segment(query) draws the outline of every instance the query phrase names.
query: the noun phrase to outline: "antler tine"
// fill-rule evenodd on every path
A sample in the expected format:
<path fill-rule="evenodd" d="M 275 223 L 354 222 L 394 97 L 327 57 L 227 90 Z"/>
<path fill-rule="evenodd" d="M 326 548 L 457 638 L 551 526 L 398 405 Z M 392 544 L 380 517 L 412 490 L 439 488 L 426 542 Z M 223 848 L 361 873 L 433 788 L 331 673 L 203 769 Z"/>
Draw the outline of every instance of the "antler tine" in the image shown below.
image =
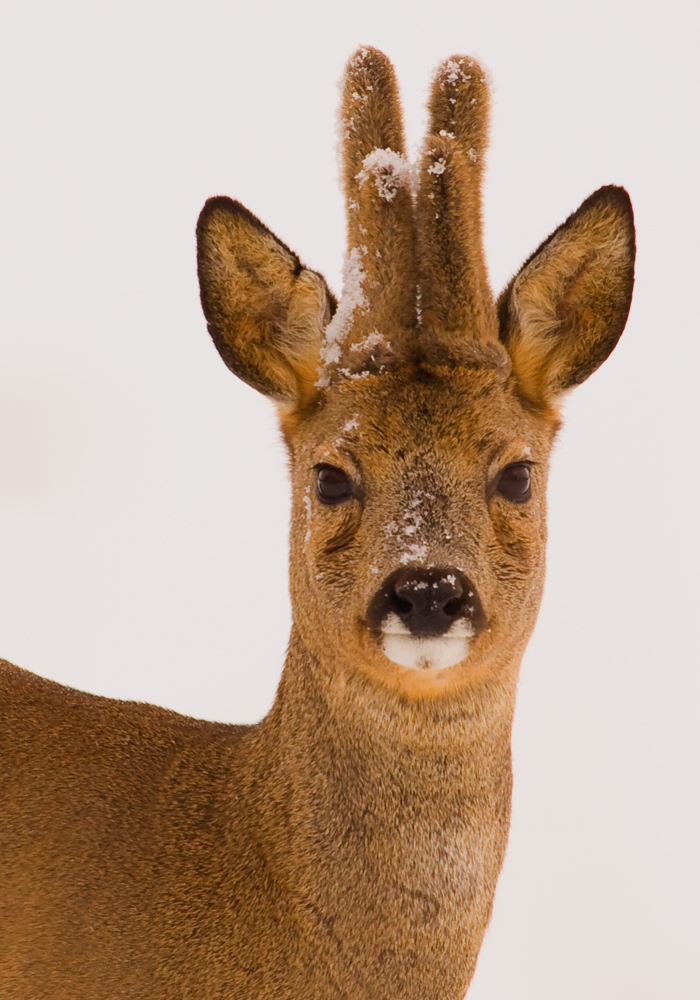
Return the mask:
<path fill-rule="evenodd" d="M 429 134 L 450 136 L 456 141 L 472 162 L 478 166 L 479 179 L 483 171 L 484 156 L 488 141 L 488 131 L 490 112 L 490 98 L 484 72 L 474 59 L 461 55 L 455 55 L 441 63 L 434 74 L 428 106 L 429 114 Z"/>
<path fill-rule="evenodd" d="M 405 156 L 405 145 L 398 89 L 393 68 L 387 57 L 376 49 L 366 47 L 358 50 L 349 60 L 345 73 L 340 114 L 342 169 L 348 217 L 348 256 L 361 271 L 362 293 L 372 308 L 371 324 L 380 329 L 384 318 L 392 317 L 392 326 L 415 327 L 415 294 L 416 282 L 411 174 L 410 166 Z M 353 324 L 354 330 L 362 326 L 361 316 L 356 313 Z"/>
<path fill-rule="evenodd" d="M 481 209 L 481 186 L 487 139 L 489 112 L 489 96 L 484 73 L 475 61 L 465 56 L 453 56 L 439 66 L 434 77 L 429 102 L 429 125 L 421 168 L 418 204 L 421 304 L 423 324 L 463 340 L 466 333 L 471 340 L 484 344 L 497 340 L 496 311 L 488 280 L 483 251 Z"/>
<path fill-rule="evenodd" d="M 404 155 L 405 144 L 398 87 L 392 64 L 382 52 L 370 47 L 364 47 L 357 50 L 349 60 L 345 68 L 340 112 L 343 164 L 343 178 L 348 201 L 357 199 L 359 185 L 358 176 L 362 170 L 364 158 L 375 149 L 391 149 L 395 154 Z"/>

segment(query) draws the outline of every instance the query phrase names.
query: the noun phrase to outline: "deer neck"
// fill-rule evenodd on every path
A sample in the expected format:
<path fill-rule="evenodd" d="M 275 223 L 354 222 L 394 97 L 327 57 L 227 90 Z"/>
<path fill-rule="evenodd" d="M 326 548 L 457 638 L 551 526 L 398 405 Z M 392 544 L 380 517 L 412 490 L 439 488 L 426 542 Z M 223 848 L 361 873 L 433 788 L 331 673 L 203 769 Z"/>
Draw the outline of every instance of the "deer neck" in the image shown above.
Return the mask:
<path fill-rule="evenodd" d="M 413 704 L 357 681 L 334 682 L 330 665 L 316 663 L 294 630 L 275 707 L 259 728 L 253 811 L 261 848 L 276 885 L 314 943 L 313 954 L 330 937 L 331 952 L 354 943 L 366 955 L 368 970 L 385 955 L 405 970 L 406 954 L 414 955 L 423 974 L 453 977 L 458 991 L 469 979 L 490 913 L 492 899 L 507 840 L 511 790 L 510 737 L 514 691 L 502 685 L 442 702 Z"/>

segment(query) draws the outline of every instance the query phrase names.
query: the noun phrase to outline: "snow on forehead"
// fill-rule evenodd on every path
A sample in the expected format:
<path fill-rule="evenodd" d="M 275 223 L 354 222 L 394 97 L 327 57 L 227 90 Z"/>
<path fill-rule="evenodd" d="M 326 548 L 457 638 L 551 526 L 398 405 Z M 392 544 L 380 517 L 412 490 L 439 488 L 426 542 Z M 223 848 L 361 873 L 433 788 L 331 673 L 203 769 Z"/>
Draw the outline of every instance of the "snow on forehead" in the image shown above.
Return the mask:
<path fill-rule="evenodd" d="M 332 445 L 337 448 L 342 446 L 346 439 L 355 440 L 361 436 L 360 432 L 360 413 L 355 413 L 345 420 L 339 429 L 335 440 Z"/>

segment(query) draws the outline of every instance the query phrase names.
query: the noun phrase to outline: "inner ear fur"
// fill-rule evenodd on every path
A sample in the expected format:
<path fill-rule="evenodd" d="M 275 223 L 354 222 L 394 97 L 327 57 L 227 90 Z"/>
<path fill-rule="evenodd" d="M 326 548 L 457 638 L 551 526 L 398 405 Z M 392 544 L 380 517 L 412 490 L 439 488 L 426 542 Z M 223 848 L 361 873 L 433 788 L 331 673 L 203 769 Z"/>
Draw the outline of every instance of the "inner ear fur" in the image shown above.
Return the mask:
<path fill-rule="evenodd" d="M 634 276 L 635 244 L 633 214 L 629 197 L 623 187 L 607 186 L 596 191 L 532 255 L 500 296 L 498 303 L 500 338 L 510 354 L 514 372 L 525 395 L 536 404 L 549 407 L 568 389 L 582 382 L 600 366 L 614 348 L 625 326 L 631 301 Z"/>
<path fill-rule="evenodd" d="M 249 385 L 287 407 L 303 406 L 314 395 L 323 331 L 335 308 L 335 302 L 322 276 L 303 266 L 296 255 L 241 204 L 226 197 L 216 197 L 207 201 L 197 224 L 198 270 L 202 305 L 211 337 L 228 367 Z"/>

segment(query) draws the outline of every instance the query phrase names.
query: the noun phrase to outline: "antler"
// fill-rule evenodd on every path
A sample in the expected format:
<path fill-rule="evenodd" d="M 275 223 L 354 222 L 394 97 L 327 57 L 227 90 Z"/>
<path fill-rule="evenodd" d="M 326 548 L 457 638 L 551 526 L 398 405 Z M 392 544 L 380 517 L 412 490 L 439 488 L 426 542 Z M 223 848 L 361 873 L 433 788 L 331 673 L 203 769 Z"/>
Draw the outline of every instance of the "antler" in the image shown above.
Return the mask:
<path fill-rule="evenodd" d="M 499 343 L 496 308 L 488 282 L 482 243 L 481 186 L 487 138 L 489 97 L 484 74 L 474 59 L 455 55 L 437 67 L 429 100 L 429 124 L 420 172 L 420 185 L 415 208 L 412 189 L 413 171 L 405 155 L 401 110 L 394 70 L 386 56 L 371 47 L 356 51 L 346 67 L 340 116 L 343 178 L 348 220 L 348 236 L 343 293 L 338 310 L 326 330 L 319 384 L 328 385 L 336 376 L 378 370 L 402 357 L 419 357 L 438 364 L 453 363 L 506 364 L 507 356 Z"/>
<path fill-rule="evenodd" d="M 338 371 L 344 373 L 377 368 L 396 355 L 398 336 L 416 326 L 416 272 L 411 167 L 406 157 L 401 111 L 394 69 L 384 54 L 373 48 L 361 48 L 351 58 L 346 66 L 340 115 L 342 171 L 348 222 L 347 247 L 343 294 L 339 308 L 327 331 L 323 354 L 326 382 Z M 391 327 L 393 343 L 387 343 L 384 334 Z"/>
<path fill-rule="evenodd" d="M 468 343 L 485 346 L 498 340 L 495 304 L 488 282 L 483 250 L 481 214 L 481 186 L 486 146 L 489 114 L 489 95 L 483 71 L 475 61 L 465 56 L 453 56 L 439 66 L 434 77 L 429 102 L 429 124 L 421 167 L 417 212 L 420 266 L 420 310 L 425 333 L 458 359 Z"/>

